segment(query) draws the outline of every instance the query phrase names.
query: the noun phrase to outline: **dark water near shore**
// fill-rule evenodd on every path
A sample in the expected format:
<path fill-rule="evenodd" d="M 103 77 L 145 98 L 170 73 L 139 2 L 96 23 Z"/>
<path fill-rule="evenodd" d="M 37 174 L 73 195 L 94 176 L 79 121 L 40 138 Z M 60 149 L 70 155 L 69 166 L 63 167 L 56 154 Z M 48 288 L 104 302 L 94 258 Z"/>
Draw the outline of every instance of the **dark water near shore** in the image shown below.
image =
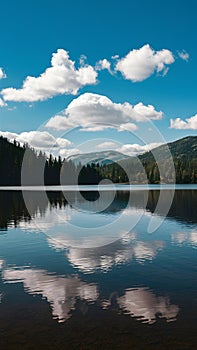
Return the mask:
<path fill-rule="evenodd" d="M 114 349 L 197 349 L 197 190 L 193 188 L 182 190 L 181 186 L 173 193 L 172 189 L 161 190 L 155 189 L 132 190 L 124 189 L 116 191 L 65 191 L 48 191 L 46 196 L 40 191 L 25 191 L 25 203 L 22 191 L 0 190 L 0 349 Z"/>

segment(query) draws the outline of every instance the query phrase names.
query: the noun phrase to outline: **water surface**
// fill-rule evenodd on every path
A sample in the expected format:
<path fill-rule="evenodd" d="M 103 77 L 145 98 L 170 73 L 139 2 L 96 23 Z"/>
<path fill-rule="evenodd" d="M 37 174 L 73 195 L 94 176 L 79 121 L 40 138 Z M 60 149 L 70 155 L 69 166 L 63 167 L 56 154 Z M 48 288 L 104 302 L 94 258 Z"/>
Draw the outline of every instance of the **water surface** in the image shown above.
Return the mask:
<path fill-rule="evenodd" d="M 0 260 L 1 277 L 0 284 L 0 341 L 1 349 L 130 349 L 195 349 L 197 345 L 197 293 L 197 217 L 196 213 L 197 203 L 197 192 L 195 186 L 177 187 L 175 193 L 172 187 L 165 188 L 163 193 L 160 187 L 142 188 L 129 188 L 124 186 L 114 190 L 102 188 L 100 193 L 94 188 L 80 188 L 81 192 L 64 188 L 63 192 L 53 188 L 44 195 L 40 189 L 26 189 L 25 203 L 20 189 L 5 189 L 0 192 Z M 165 219 L 165 209 L 170 197 L 174 200 Z M 158 228 L 150 234 L 149 227 L 152 219 Z M 159 197 L 163 204 L 158 206 Z"/>

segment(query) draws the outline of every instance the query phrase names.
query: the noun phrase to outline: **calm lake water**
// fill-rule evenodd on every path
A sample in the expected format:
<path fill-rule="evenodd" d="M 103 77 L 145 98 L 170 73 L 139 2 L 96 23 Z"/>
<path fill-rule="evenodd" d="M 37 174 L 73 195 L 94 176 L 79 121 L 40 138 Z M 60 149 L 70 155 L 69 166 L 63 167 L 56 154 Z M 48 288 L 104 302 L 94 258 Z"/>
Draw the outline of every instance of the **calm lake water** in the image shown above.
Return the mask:
<path fill-rule="evenodd" d="M 156 185 L 149 188 L 118 186 L 118 189 L 102 188 L 98 193 L 97 188 L 85 187 L 80 191 L 54 188 L 45 192 L 38 189 L 29 189 L 23 192 L 18 189 L 0 190 L 0 349 L 77 349 L 81 350 L 110 349 L 197 349 L 197 190 L 195 186 L 177 186 L 175 192 L 170 185 L 161 190 Z"/>

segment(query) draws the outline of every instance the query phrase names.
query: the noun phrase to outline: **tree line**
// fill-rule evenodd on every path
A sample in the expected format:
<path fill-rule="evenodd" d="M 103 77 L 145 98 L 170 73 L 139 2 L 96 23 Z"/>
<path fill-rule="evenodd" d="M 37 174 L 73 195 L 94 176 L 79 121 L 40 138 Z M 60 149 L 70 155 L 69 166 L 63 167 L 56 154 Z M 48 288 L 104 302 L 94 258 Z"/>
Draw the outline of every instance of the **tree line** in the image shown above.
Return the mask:
<path fill-rule="evenodd" d="M 70 185 L 78 183 L 83 185 L 90 184 L 97 184 L 104 179 L 108 179 L 115 183 L 145 183 L 158 184 L 161 182 L 170 183 L 174 182 L 182 184 L 185 183 L 197 184 L 197 157 L 189 153 L 182 156 L 174 156 L 175 179 L 172 178 L 172 170 L 170 162 L 168 158 L 162 160 L 162 176 L 160 176 L 159 168 L 153 156 L 143 157 L 138 157 L 125 159 L 116 163 L 104 164 L 94 163 L 83 166 L 79 163 L 77 165 L 70 160 L 63 159 L 60 157 L 46 156 L 46 154 L 40 151 L 38 152 L 25 143 L 22 147 L 18 142 L 9 142 L 6 138 L 0 137 L 0 186 L 21 186 L 21 172 L 24 156 L 26 157 L 26 180 L 25 185 Z M 43 173 L 39 171 L 43 167 Z"/>

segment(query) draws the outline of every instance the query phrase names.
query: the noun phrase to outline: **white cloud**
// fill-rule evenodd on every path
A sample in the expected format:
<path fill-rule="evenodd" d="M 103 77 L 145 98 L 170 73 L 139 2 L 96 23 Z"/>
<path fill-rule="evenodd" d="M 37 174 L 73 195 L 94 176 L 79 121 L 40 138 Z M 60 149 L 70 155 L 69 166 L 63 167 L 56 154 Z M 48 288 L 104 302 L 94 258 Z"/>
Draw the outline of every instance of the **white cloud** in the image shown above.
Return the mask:
<path fill-rule="evenodd" d="M 41 132 L 42 131 L 32 131 L 28 132 L 24 132 L 20 134 L 17 138 L 17 142 L 18 141 L 22 143 L 26 142 L 30 144 L 32 147 L 39 148 L 45 148 L 56 147 L 60 148 L 69 146 L 71 144 L 70 141 L 67 140 L 62 138 L 55 138 L 49 133 L 45 131 Z"/>
<path fill-rule="evenodd" d="M 185 118 L 187 119 L 185 121 L 180 118 L 172 119 L 170 121 L 170 128 L 175 129 L 190 129 L 197 130 L 197 114 L 189 118 Z"/>
<path fill-rule="evenodd" d="M 121 124 L 119 128 L 118 127 L 118 131 L 133 131 L 137 129 L 137 126 L 133 123 L 124 123 L 126 124 Z"/>
<path fill-rule="evenodd" d="M 22 144 L 27 143 L 32 147 L 36 149 L 40 149 L 61 148 L 65 148 L 70 146 L 71 144 L 72 143 L 68 140 L 63 138 L 56 138 L 48 132 L 46 131 L 35 131 L 23 132 L 19 134 L 15 133 L 7 132 L 0 131 L 0 135 L 12 141 L 16 140 L 16 141 L 21 143 Z"/>
<path fill-rule="evenodd" d="M 130 51 L 127 55 L 118 61 L 115 67 L 115 71 L 120 71 L 125 79 L 135 82 L 143 81 L 149 77 L 155 72 L 166 74 L 168 69 L 167 65 L 172 64 L 175 60 L 173 56 L 172 52 L 166 49 L 163 49 L 159 51 L 155 51 L 147 44 L 139 49 L 135 49 Z"/>
<path fill-rule="evenodd" d="M 76 148 L 71 148 L 73 149 L 61 149 L 59 152 L 59 153 L 62 158 L 66 158 L 72 156 L 72 155 L 81 154 L 81 151 L 80 150 Z"/>
<path fill-rule="evenodd" d="M 80 66 L 85 66 L 86 65 L 87 57 L 87 56 L 82 54 L 80 57 L 79 62 Z"/>
<path fill-rule="evenodd" d="M 127 144 L 121 145 L 117 143 L 109 141 L 108 143 L 107 141 L 102 143 L 97 146 L 98 149 L 103 149 L 108 150 L 112 149 L 127 155 L 132 156 L 137 154 L 141 154 L 147 151 L 149 151 L 161 145 L 161 143 L 152 143 L 144 145 L 136 144 Z"/>
<path fill-rule="evenodd" d="M 105 70 L 108 70 L 109 73 L 112 74 L 111 67 L 111 63 L 106 59 L 101 59 L 103 60 L 99 60 L 96 64 L 96 65 L 95 69 L 98 71 L 103 70 L 107 69 Z"/>
<path fill-rule="evenodd" d="M 104 142 L 100 144 L 97 145 L 97 148 L 100 149 L 104 149 L 108 150 L 112 149 L 116 149 L 118 148 L 118 144 L 114 142 L 110 141 L 105 141 L 107 142 Z"/>
<path fill-rule="evenodd" d="M 16 133 L 9 132 L 5 131 L 7 132 L 0 131 L 0 136 L 1 136 L 10 140 L 10 141 L 14 141 L 14 138 L 15 140 L 18 136 L 18 134 Z"/>
<path fill-rule="evenodd" d="M 86 93 L 73 100 L 63 112 L 61 115 L 57 115 L 50 119 L 46 125 L 47 127 L 59 130 L 63 130 L 76 127 L 80 127 L 82 130 L 89 131 L 96 131 L 108 128 L 115 128 L 119 130 L 134 130 L 138 127 L 131 121 L 140 122 L 144 122 L 150 120 L 158 120 L 162 118 L 163 114 L 161 111 L 157 112 L 152 105 L 145 106 L 141 102 L 133 106 L 127 102 L 123 103 L 115 103 L 105 96 L 91 93 Z"/>
<path fill-rule="evenodd" d="M 52 97 L 56 95 L 69 94 L 75 95 L 81 87 L 87 85 L 96 83 L 97 73 L 93 67 L 89 65 L 83 63 L 77 70 L 75 66 L 75 62 L 70 59 L 68 52 L 62 49 L 58 49 L 56 53 L 53 53 L 51 61 L 51 67 L 48 68 L 38 77 L 27 76 L 23 84 L 22 88 L 18 89 L 14 88 L 7 88 L 2 90 L 1 93 L 5 101 L 15 101 L 20 102 L 24 101 L 27 102 L 42 101 Z"/>
<path fill-rule="evenodd" d="M 2 68 L 0 66 L 0 79 L 6 78 L 6 74 L 4 73 Z"/>
<path fill-rule="evenodd" d="M 119 147 L 119 152 L 120 152 L 127 155 L 132 156 L 132 155 L 141 154 L 145 152 L 149 151 L 161 145 L 161 143 L 151 143 L 149 144 L 144 145 L 136 144 L 126 144 L 121 146 L 123 147 Z"/>
<path fill-rule="evenodd" d="M 117 54 L 110 57 L 115 60 L 119 58 L 119 55 Z"/>
<path fill-rule="evenodd" d="M 184 50 L 180 52 L 178 52 L 179 57 L 183 60 L 187 62 L 189 59 L 189 54 Z"/>

